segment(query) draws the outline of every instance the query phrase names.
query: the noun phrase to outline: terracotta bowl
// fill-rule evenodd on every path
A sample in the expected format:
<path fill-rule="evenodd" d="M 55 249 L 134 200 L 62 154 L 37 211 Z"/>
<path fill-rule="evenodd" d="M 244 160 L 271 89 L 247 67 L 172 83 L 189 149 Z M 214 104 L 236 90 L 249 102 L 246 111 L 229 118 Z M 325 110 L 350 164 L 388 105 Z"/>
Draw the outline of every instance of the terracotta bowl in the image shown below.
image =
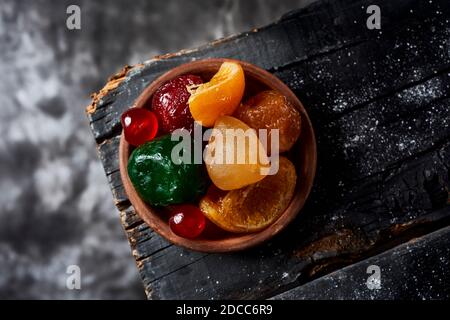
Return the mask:
<path fill-rule="evenodd" d="M 272 74 L 254 65 L 242 61 L 238 61 L 244 69 L 246 80 L 246 96 L 250 96 L 264 89 L 274 89 L 285 95 L 301 114 L 302 120 L 301 134 L 299 139 L 289 152 L 289 157 L 296 167 L 298 179 L 295 192 L 290 204 L 281 216 L 272 224 L 265 229 L 256 233 L 242 234 L 229 233 L 218 229 L 214 230 L 214 226 L 210 223 L 202 236 L 193 240 L 182 238 L 171 232 L 168 223 L 168 214 L 161 209 L 154 208 L 142 200 L 134 188 L 128 175 L 127 168 L 128 160 L 133 147 L 126 142 L 122 133 L 119 152 L 120 162 L 120 171 L 125 190 L 131 203 L 140 217 L 155 231 L 172 243 L 192 250 L 206 252 L 228 252 L 241 250 L 258 245 L 274 236 L 293 220 L 302 208 L 311 190 L 316 169 L 317 158 L 315 136 L 308 114 L 296 96 L 285 84 Z M 150 106 L 153 93 L 165 82 L 183 74 L 193 74 L 200 75 L 204 81 L 208 81 L 224 61 L 229 59 L 208 59 L 184 64 L 167 72 L 151 83 L 136 100 L 134 106 L 138 108 Z"/>

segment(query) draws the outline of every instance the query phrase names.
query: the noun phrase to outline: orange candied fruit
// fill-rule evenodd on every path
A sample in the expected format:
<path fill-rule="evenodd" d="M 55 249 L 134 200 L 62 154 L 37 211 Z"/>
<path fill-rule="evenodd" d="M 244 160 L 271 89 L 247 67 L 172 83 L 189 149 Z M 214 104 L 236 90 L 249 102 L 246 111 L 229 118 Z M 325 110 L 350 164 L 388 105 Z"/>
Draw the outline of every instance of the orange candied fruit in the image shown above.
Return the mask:
<path fill-rule="evenodd" d="M 268 129 L 268 134 L 267 145 L 269 151 L 271 144 L 271 129 L 279 129 L 279 152 L 283 152 L 287 151 L 292 147 L 299 137 L 301 129 L 301 118 L 300 114 L 295 108 L 287 99 L 287 98 L 277 91 L 273 90 L 269 90 L 261 92 L 250 98 L 236 110 L 234 116 L 241 120 L 251 127 L 257 130 L 262 129 Z"/>
<path fill-rule="evenodd" d="M 195 121 L 199 122 L 206 127 L 212 127 L 217 119 L 221 116 L 226 115 L 231 115 L 239 105 L 243 96 L 245 87 L 245 80 L 244 71 L 238 62 L 226 61 L 221 66 L 218 72 L 213 76 L 209 82 L 201 84 L 195 88 L 190 88 L 191 95 L 188 102 L 190 111 Z"/>
<path fill-rule="evenodd" d="M 274 175 L 266 176 L 263 180 L 240 189 L 229 191 L 223 191 L 213 186 L 209 188 L 207 194 L 200 200 L 199 207 L 208 219 L 226 231 L 238 233 L 249 232 L 255 232 L 263 229 L 275 222 L 288 206 L 294 194 L 297 178 L 295 168 L 291 161 L 284 157 L 279 157 L 279 171 Z"/>

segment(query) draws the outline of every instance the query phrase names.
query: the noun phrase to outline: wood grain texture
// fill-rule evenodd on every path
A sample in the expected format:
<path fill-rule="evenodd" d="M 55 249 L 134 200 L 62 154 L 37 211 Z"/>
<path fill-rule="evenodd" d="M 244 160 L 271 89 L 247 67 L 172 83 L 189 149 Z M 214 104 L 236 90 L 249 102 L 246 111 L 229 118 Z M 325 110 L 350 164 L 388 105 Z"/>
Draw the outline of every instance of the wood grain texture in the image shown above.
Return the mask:
<path fill-rule="evenodd" d="M 296 300 L 300 299 L 315 300 L 343 299 L 348 300 L 392 299 L 399 300 L 434 300 L 447 299 L 450 295 L 450 275 L 448 271 L 450 267 L 450 248 L 448 244 L 450 240 L 450 226 L 437 231 L 415 239 L 385 252 L 334 272 L 301 286 L 295 288 L 274 297 L 275 300 Z M 369 266 L 376 266 L 380 267 L 379 289 L 367 286 L 368 278 L 374 273 L 367 273 Z M 376 281 L 368 283 L 372 284 Z"/>
<path fill-rule="evenodd" d="M 151 60 L 128 70 L 116 88 L 97 97 L 95 112 L 89 114 L 90 123 L 107 176 L 149 298 L 158 299 L 264 298 L 272 296 L 336 269 L 382 251 L 418 234 L 427 233 L 449 223 L 450 113 L 449 9 L 447 1 L 378 1 L 382 11 L 382 30 L 366 29 L 366 8 L 372 1 L 337 0 L 320 2 L 302 10 L 288 14 L 278 22 L 263 28 L 209 44 L 204 47 Z M 303 102 L 312 120 L 318 140 L 318 170 L 313 191 L 305 207 L 294 222 L 271 242 L 249 251 L 233 254 L 203 254 L 185 250 L 168 243 L 153 232 L 136 216 L 125 195 L 118 171 L 118 147 L 120 131 L 120 114 L 132 104 L 142 90 L 161 73 L 184 62 L 208 57 L 224 57 L 242 59 L 271 71 L 286 83 Z"/>

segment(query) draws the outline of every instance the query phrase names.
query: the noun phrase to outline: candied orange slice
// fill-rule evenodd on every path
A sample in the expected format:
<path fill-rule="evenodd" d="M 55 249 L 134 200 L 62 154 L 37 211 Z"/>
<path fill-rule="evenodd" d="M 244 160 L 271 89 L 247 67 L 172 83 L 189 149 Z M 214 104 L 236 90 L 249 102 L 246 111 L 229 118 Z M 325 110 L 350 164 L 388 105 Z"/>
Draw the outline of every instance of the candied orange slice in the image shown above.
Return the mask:
<path fill-rule="evenodd" d="M 262 180 L 269 172 L 270 164 L 264 147 L 259 140 L 255 131 L 240 120 L 230 116 L 222 116 L 216 122 L 207 146 L 205 154 L 205 162 L 208 173 L 213 183 L 219 188 L 223 190 L 231 190 L 241 188 L 245 186 Z"/>
<path fill-rule="evenodd" d="M 287 99 L 287 98 L 277 91 L 273 90 L 268 90 L 259 93 L 249 99 L 236 110 L 234 116 L 241 120 L 254 129 L 268 129 L 268 137 L 267 141 L 268 151 L 270 151 L 272 133 L 270 129 L 279 129 L 279 152 L 284 152 L 290 149 L 297 140 L 300 134 L 301 128 L 301 118 L 300 114 L 295 108 Z"/>
<path fill-rule="evenodd" d="M 217 119 L 223 115 L 231 115 L 241 102 L 245 87 L 245 79 L 244 72 L 241 66 L 237 62 L 226 61 L 221 66 L 218 72 L 213 76 L 209 82 L 200 85 L 196 89 L 190 88 L 191 95 L 188 102 L 191 113 L 195 121 L 199 122 L 206 127 L 212 127 Z"/>
<path fill-rule="evenodd" d="M 293 196 L 297 178 L 295 168 L 291 161 L 284 157 L 280 157 L 279 162 L 279 171 L 274 175 L 269 175 L 262 180 L 256 183 L 243 188 L 226 192 L 211 186 L 206 194 L 200 201 L 199 206 L 206 216 L 214 223 L 223 229 L 234 233 L 255 232 L 264 229 L 275 221 L 284 211 L 288 206 Z"/>

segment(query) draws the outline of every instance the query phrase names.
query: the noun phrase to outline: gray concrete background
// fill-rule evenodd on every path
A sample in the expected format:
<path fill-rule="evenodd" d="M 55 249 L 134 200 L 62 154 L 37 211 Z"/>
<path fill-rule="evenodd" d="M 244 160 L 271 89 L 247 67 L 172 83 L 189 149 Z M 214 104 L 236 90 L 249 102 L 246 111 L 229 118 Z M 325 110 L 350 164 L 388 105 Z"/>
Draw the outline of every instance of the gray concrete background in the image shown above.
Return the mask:
<path fill-rule="evenodd" d="M 119 70 L 123 65 L 141 62 L 155 55 L 200 45 L 208 41 L 264 25 L 279 18 L 284 12 L 307 5 L 313 0 L 247 0 L 237 1 L 197 0 L 134 1 L 104 0 L 98 1 L 0 0 L 0 217 L 0 299 L 30 299 L 144 299 L 142 286 L 126 239 L 118 218 L 84 113 L 84 108 L 90 101 L 89 94 L 101 88 L 107 77 Z M 66 7 L 71 4 L 78 4 L 82 9 L 81 30 L 70 31 L 66 27 Z M 81 267 L 81 290 L 66 290 L 66 267 L 73 264 Z"/>

